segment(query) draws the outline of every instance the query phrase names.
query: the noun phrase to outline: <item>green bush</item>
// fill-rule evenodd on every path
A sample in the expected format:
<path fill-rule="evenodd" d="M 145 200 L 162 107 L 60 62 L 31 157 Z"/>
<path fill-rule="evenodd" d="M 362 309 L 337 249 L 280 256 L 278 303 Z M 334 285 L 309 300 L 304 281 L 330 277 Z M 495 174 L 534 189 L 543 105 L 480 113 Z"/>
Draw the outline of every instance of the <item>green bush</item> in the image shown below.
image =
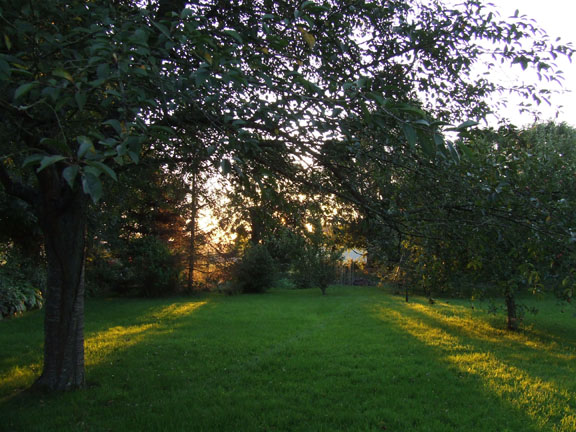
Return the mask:
<path fill-rule="evenodd" d="M 2 275 L 0 278 L 0 319 L 34 309 L 41 308 L 43 303 L 42 295 L 40 290 L 33 287 L 28 281 L 22 281 L 6 278 Z"/>
<path fill-rule="evenodd" d="M 40 288 L 45 282 L 44 270 L 31 262 L 14 253 L 4 257 L 4 264 L 0 265 L 0 319 L 18 314 L 33 309 L 41 308 L 43 303 L 42 292 Z"/>
<path fill-rule="evenodd" d="M 163 241 L 153 236 L 149 236 L 132 240 L 129 244 L 125 258 L 124 269 L 122 275 L 123 291 L 147 297 L 152 297 L 174 293 L 178 290 L 178 286 L 181 264 L 178 256 L 173 253 Z"/>
<path fill-rule="evenodd" d="M 275 283 L 277 279 L 277 271 L 275 263 L 268 250 L 264 245 L 255 245 L 246 249 L 241 261 L 236 265 L 233 271 L 233 283 L 236 290 L 245 293 L 263 293 L 272 287 Z"/>
<path fill-rule="evenodd" d="M 113 292 L 122 293 L 128 287 L 128 282 L 125 275 L 124 266 L 120 259 L 98 254 L 94 254 L 87 259 L 85 272 L 86 276 L 86 288 L 87 294 L 92 296 L 103 295 Z"/>

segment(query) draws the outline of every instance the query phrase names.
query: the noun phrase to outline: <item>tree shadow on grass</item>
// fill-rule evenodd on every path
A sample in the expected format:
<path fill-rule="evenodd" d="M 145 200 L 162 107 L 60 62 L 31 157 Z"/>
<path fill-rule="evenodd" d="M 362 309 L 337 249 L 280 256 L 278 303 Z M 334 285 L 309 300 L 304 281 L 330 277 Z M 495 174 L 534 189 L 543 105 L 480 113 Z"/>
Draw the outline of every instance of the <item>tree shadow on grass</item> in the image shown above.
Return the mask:
<path fill-rule="evenodd" d="M 395 324 L 420 341 L 428 345 L 441 356 L 443 361 L 454 366 L 464 374 L 479 378 L 483 387 L 516 409 L 528 415 L 539 430 L 576 431 L 576 396 L 573 380 L 564 379 L 574 376 L 576 357 L 573 350 L 566 351 L 566 343 L 559 345 L 557 337 L 549 337 L 544 332 L 511 333 L 495 328 L 484 320 L 471 317 L 457 308 L 448 307 L 438 308 L 416 303 L 402 303 L 402 310 L 389 311 Z"/>

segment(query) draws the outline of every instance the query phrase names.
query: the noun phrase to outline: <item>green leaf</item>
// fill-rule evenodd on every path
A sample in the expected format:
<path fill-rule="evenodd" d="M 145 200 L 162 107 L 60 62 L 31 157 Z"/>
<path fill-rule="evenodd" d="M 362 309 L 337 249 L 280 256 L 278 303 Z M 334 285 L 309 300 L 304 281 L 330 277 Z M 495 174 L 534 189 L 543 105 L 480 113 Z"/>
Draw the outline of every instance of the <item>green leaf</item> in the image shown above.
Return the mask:
<path fill-rule="evenodd" d="M 403 130 L 406 138 L 411 148 L 414 149 L 418 138 L 416 130 L 410 125 L 408 124 L 404 124 L 403 126 Z"/>
<path fill-rule="evenodd" d="M 70 187 L 71 188 L 73 188 L 75 180 L 78 174 L 80 166 L 76 165 L 72 165 L 67 167 L 66 167 L 63 171 L 62 175 Z"/>
<path fill-rule="evenodd" d="M 315 37 L 301 26 L 296 27 L 301 34 L 303 38 L 310 48 L 313 48 L 316 42 L 316 41 Z"/>
<path fill-rule="evenodd" d="M 102 195 L 102 184 L 99 178 L 87 171 L 82 177 L 82 183 L 83 191 L 90 196 L 94 203 L 97 203 L 100 199 Z"/>
<path fill-rule="evenodd" d="M 23 169 L 31 165 L 34 165 L 40 162 L 45 156 L 40 154 L 34 154 L 29 156 L 24 160 L 24 161 L 22 165 Z"/>
<path fill-rule="evenodd" d="M 467 120 L 459 125 L 455 128 L 457 131 L 461 131 L 474 126 L 478 125 L 479 123 L 475 121 L 471 120 Z"/>
<path fill-rule="evenodd" d="M 384 117 L 378 113 L 375 113 L 372 117 L 372 121 L 378 126 L 384 130 L 388 128 L 389 126 L 386 122 Z"/>
<path fill-rule="evenodd" d="M 105 83 L 106 81 L 106 79 L 99 79 L 95 80 L 88 82 L 88 86 L 89 85 L 93 88 L 99 87 Z"/>
<path fill-rule="evenodd" d="M 243 40 L 241 36 L 237 31 L 233 30 L 224 30 L 223 33 L 228 35 L 235 39 L 239 44 L 243 44 Z"/>
<path fill-rule="evenodd" d="M 4 34 L 4 40 L 7 50 L 10 51 L 12 47 L 12 43 L 10 37 L 6 34 Z"/>
<path fill-rule="evenodd" d="M 148 35 L 142 28 L 138 28 L 131 37 L 131 40 L 139 44 L 147 45 L 148 39 Z"/>
<path fill-rule="evenodd" d="M 138 136 L 128 136 L 123 143 L 127 151 L 127 153 L 131 160 L 135 163 L 139 163 L 141 149 L 142 147 L 142 141 L 143 143 L 142 137 Z M 123 154 L 120 151 L 119 154 Z"/>
<path fill-rule="evenodd" d="M 0 80 L 7 80 L 11 75 L 11 69 L 8 63 L 4 59 L 0 58 Z"/>
<path fill-rule="evenodd" d="M 139 163 L 139 154 L 136 152 L 132 151 L 128 151 L 128 155 L 133 162 L 137 164 Z"/>
<path fill-rule="evenodd" d="M 472 150 L 466 145 L 462 143 L 458 143 L 458 148 L 467 159 L 473 160 L 474 158 L 474 154 Z"/>
<path fill-rule="evenodd" d="M 63 69 L 57 68 L 52 73 L 52 75 L 62 78 L 63 78 L 71 82 L 74 82 L 74 80 L 71 74 Z"/>
<path fill-rule="evenodd" d="M 55 155 L 51 156 L 46 156 L 42 158 L 40 166 L 37 170 L 38 173 L 50 166 L 55 164 L 56 163 L 66 159 L 66 157 L 61 155 Z"/>
<path fill-rule="evenodd" d="M 426 114 L 423 110 L 415 106 L 409 104 L 403 103 L 399 103 L 394 107 L 400 111 L 413 113 L 418 115 L 423 118 Z"/>
<path fill-rule="evenodd" d="M 40 141 L 44 149 L 48 147 L 52 149 L 51 153 L 61 153 L 70 156 L 72 153 L 72 151 L 66 142 L 61 140 L 49 138 L 42 138 Z"/>
<path fill-rule="evenodd" d="M 221 170 L 223 175 L 226 176 L 230 173 L 231 169 L 231 164 L 229 160 L 227 159 L 223 159 L 221 162 Z"/>
<path fill-rule="evenodd" d="M 78 91 L 80 92 L 76 92 L 75 97 L 76 102 L 79 109 L 81 112 L 84 108 L 87 100 L 87 94 L 84 92 Z"/>
<path fill-rule="evenodd" d="M 89 137 L 83 136 L 79 136 L 78 135 L 77 140 L 80 145 L 80 146 L 77 153 L 78 158 L 83 158 L 89 151 L 91 152 L 95 152 L 95 149 L 92 141 Z"/>
<path fill-rule="evenodd" d="M 150 125 L 150 130 L 164 132 L 170 134 L 174 134 L 174 130 L 170 127 L 169 126 L 157 125 L 152 125 L 151 127 Z"/>
<path fill-rule="evenodd" d="M 434 158 L 436 155 L 436 148 L 437 150 L 435 143 L 430 137 L 426 136 L 426 138 L 421 141 L 421 145 L 423 150 L 425 154 L 431 158 Z"/>
<path fill-rule="evenodd" d="M 171 38 L 170 32 L 169 31 L 167 27 L 162 24 L 152 21 L 152 25 L 154 25 L 157 29 L 161 31 L 164 36 L 169 39 Z"/>
<path fill-rule="evenodd" d="M 28 93 L 35 87 L 40 83 L 36 82 L 31 82 L 20 85 L 15 91 L 14 96 L 15 101 Z"/>
<path fill-rule="evenodd" d="M 444 139 L 442 135 L 438 133 L 434 133 L 433 137 L 434 143 L 437 148 L 443 148 L 445 147 L 445 143 Z"/>
<path fill-rule="evenodd" d="M 108 64 L 106 63 L 101 63 L 97 68 L 97 75 L 99 79 L 104 80 L 108 78 L 110 74 L 110 68 Z"/>
<path fill-rule="evenodd" d="M 447 144 L 447 146 L 449 150 L 451 156 L 454 161 L 457 162 L 460 160 L 460 156 L 458 152 L 456 150 L 452 142 L 448 141 Z"/>
<path fill-rule="evenodd" d="M 97 169 L 102 173 L 104 173 L 114 180 L 114 181 L 118 181 L 117 175 L 113 169 L 107 165 L 101 162 L 97 161 L 91 161 L 87 162 L 88 165 Z"/>
<path fill-rule="evenodd" d="M 430 127 L 431 125 L 431 124 L 428 120 L 424 119 L 419 119 L 412 122 L 412 123 L 416 125 L 422 125 L 420 126 Z"/>
<path fill-rule="evenodd" d="M 377 92 L 370 92 L 369 95 L 369 97 L 373 99 L 375 101 L 381 106 L 385 106 L 386 102 L 386 101 L 382 94 Z"/>
<path fill-rule="evenodd" d="M 104 125 L 108 125 L 112 127 L 118 134 L 121 134 L 122 132 L 122 126 L 120 122 L 116 119 L 111 119 L 101 123 Z"/>
<path fill-rule="evenodd" d="M 116 146 L 116 150 L 118 155 L 120 156 L 124 156 L 127 154 L 128 148 L 126 143 L 125 141 L 120 144 Z"/>

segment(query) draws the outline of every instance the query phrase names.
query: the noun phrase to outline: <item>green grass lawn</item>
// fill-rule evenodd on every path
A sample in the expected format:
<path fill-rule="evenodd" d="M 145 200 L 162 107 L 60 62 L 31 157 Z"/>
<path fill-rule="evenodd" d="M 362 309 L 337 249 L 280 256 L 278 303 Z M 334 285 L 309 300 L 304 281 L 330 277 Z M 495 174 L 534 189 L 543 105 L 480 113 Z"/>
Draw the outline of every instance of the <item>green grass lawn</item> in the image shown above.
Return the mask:
<path fill-rule="evenodd" d="M 504 318 L 491 316 L 480 307 L 470 308 L 466 302 L 440 302 L 431 306 L 418 298 L 408 303 L 377 288 L 354 287 L 331 287 L 324 298 L 318 290 L 274 291 L 264 295 L 148 300 L 134 299 L 88 300 L 86 330 L 88 389 L 71 393 L 46 395 L 24 392 L 40 371 L 42 335 L 42 312 L 31 313 L 19 318 L 0 322 L 0 431 L 440 431 L 576 431 L 576 320 L 574 307 L 561 312 L 553 300 L 534 303 L 542 312 L 529 318 L 523 331 L 513 335 L 504 331 Z"/>

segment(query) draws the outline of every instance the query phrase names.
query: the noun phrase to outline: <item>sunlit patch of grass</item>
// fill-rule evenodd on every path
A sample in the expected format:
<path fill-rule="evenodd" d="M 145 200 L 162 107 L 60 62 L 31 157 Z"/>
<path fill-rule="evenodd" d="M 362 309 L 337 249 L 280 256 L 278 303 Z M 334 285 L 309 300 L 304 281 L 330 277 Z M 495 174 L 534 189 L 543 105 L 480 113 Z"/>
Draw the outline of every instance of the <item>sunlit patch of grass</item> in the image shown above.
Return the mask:
<path fill-rule="evenodd" d="M 173 304 L 166 306 L 158 311 L 153 311 L 149 316 L 154 319 L 159 320 L 176 319 L 190 314 L 199 308 L 207 304 L 209 301 L 198 301 L 194 302 L 180 303 Z"/>
<path fill-rule="evenodd" d="M 86 360 L 86 366 L 93 366 L 106 359 L 110 354 L 119 350 L 123 350 L 139 343 L 152 332 L 157 332 L 165 330 L 170 321 L 183 317 L 192 313 L 199 308 L 207 304 L 207 301 L 200 302 L 175 303 L 153 311 L 143 318 L 143 321 L 155 321 L 153 322 L 130 326 L 115 326 L 103 331 L 100 331 L 85 340 Z"/>
<path fill-rule="evenodd" d="M 41 363 L 33 363 L 35 364 L 30 364 L 24 367 L 20 366 L 16 366 L 4 373 L 0 374 L 0 388 L 15 389 L 22 389 L 31 385 L 31 384 L 37 376 L 41 368 Z M 0 396 L 0 402 L 2 399 Z"/>
<path fill-rule="evenodd" d="M 486 323 L 457 315 L 446 316 L 419 304 L 405 304 L 406 309 L 419 312 L 421 314 L 449 324 L 459 332 L 458 336 L 449 333 L 441 328 L 430 325 L 404 312 L 386 310 L 405 331 L 420 341 L 441 351 L 444 359 L 457 367 L 461 372 L 478 376 L 489 390 L 529 415 L 541 428 L 551 428 L 555 431 L 571 432 L 576 430 L 576 394 L 559 387 L 558 385 L 532 376 L 524 370 L 499 360 L 493 353 L 481 351 L 474 344 L 464 342 L 465 335 L 494 340 L 494 332 L 499 333 Z M 545 351 L 551 347 L 537 341 L 520 340 L 521 336 L 507 334 L 504 338 L 510 338 L 536 349 Z"/>
<path fill-rule="evenodd" d="M 108 357 L 134 346 L 153 334 L 169 331 L 169 327 L 174 321 L 190 314 L 205 305 L 208 301 L 191 301 L 183 302 L 179 301 L 162 307 L 156 307 L 136 319 L 141 324 L 133 325 L 115 325 L 103 330 L 87 331 L 85 342 L 85 364 L 89 368 L 106 361 Z M 30 386 L 39 375 L 43 366 L 40 361 L 31 361 L 27 362 L 23 359 L 13 358 L 10 362 L 7 358 L 5 363 L 14 364 L 0 375 L 0 395 L 10 395 L 15 392 Z M 12 325 L 17 324 L 16 320 L 7 324 Z"/>
<path fill-rule="evenodd" d="M 125 349 L 140 342 L 145 337 L 147 332 L 159 328 L 159 324 L 144 324 L 140 325 L 126 327 L 120 326 L 112 327 L 107 330 L 99 332 L 85 340 L 86 366 L 92 366 L 102 361 L 114 351 Z"/>
<path fill-rule="evenodd" d="M 569 361 L 576 360 L 576 353 L 567 354 L 558 352 L 560 347 L 558 342 L 550 339 L 541 333 L 538 335 L 534 332 L 511 332 L 502 328 L 498 328 L 483 319 L 477 315 L 473 316 L 469 309 L 440 302 L 432 307 L 417 303 L 405 303 L 405 307 L 427 316 L 452 329 L 457 331 L 462 334 L 480 340 L 500 344 L 504 342 L 510 342 L 524 346 L 545 354 L 549 356 Z"/>
<path fill-rule="evenodd" d="M 464 372 L 480 376 L 490 390 L 502 398 L 507 400 L 533 418 L 540 427 L 551 427 L 555 431 L 561 431 L 570 432 L 576 430 L 576 414 L 574 410 L 576 403 L 575 395 L 553 384 L 531 376 L 526 371 L 497 360 L 492 353 L 469 352 L 445 357 Z"/>

